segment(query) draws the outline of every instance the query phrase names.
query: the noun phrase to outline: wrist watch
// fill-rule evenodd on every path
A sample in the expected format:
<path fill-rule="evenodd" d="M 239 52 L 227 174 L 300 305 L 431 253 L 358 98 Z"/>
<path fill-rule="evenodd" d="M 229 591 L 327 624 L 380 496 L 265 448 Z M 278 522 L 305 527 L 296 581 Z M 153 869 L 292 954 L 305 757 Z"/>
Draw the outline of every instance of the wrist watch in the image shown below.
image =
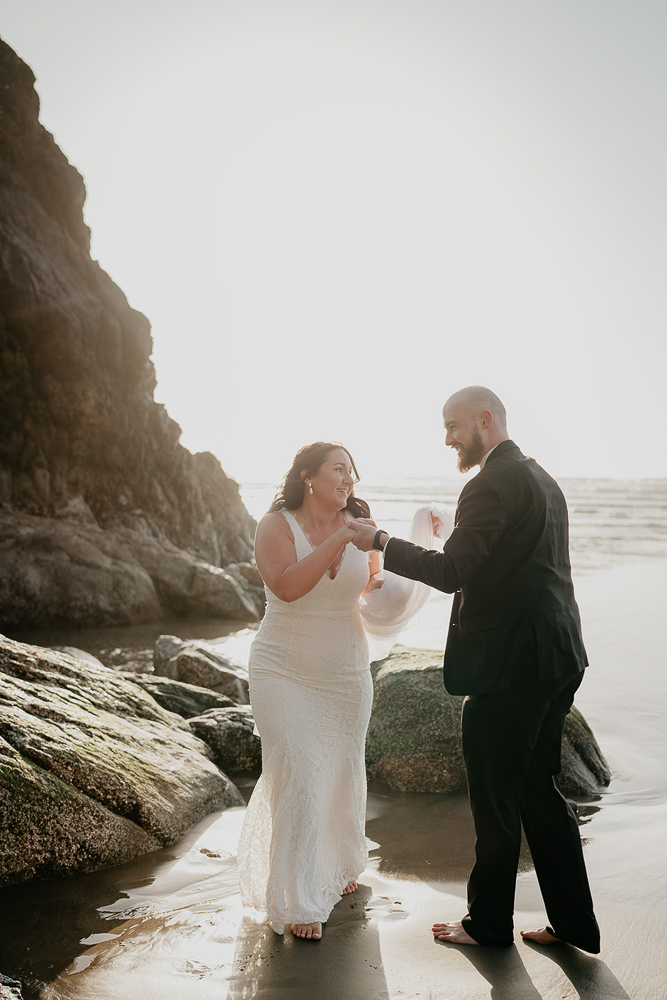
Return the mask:
<path fill-rule="evenodd" d="M 381 535 L 385 534 L 389 537 L 388 533 L 383 529 L 379 529 L 376 533 L 373 540 L 372 549 L 379 551 L 383 551 L 383 546 L 379 542 Z"/>

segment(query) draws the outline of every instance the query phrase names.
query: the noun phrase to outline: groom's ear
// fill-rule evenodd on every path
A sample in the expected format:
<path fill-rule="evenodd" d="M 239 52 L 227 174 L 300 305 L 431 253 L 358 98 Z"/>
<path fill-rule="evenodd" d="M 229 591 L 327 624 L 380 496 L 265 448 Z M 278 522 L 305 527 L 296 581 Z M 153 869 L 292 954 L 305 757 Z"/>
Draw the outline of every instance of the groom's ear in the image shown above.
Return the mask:
<path fill-rule="evenodd" d="M 480 418 L 482 426 L 486 427 L 490 426 L 493 422 L 493 415 L 490 411 L 486 410 L 480 414 Z"/>

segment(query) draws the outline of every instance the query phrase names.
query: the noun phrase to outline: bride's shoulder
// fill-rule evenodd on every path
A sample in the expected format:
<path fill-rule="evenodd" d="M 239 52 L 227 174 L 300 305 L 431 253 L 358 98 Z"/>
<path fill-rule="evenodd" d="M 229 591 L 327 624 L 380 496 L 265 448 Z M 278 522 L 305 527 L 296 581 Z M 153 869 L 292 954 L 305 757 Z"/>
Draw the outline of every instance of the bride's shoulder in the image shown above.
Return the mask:
<path fill-rule="evenodd" d="M 281 510 L 267 513 L 259 520 L 257 532 L 263 535 L 273 536 L 280 535 L 291 537 L 289 518 L 285 516 L 285 512 Z"/>
<path fill-rule="evenodd" d="M 268 512 L 262 516 L 258 523 L 265 526 L 276 525 L 285 525 L 287 521 L 282 510 L 274 511 Z"/>

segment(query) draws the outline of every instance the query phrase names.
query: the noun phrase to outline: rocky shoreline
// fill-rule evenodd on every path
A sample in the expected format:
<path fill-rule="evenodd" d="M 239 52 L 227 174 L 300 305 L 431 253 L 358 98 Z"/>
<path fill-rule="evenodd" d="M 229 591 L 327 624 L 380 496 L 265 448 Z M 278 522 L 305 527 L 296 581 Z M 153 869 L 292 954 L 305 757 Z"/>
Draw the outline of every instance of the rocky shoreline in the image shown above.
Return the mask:
<path fill-rule="evenodd" d="M 0 639 L 0 885 L 111 866 L 178 840 L 189 827 L 210 812 L 245 802 L 232 777 L 241 772 L 260 773 L 261 747 L 248 701 L 248 678 L 244 666 L 224 656 L 214 644 L 161 636 L 155 644 L 153 673 L 112 670 L 81 651 L 64 652 Z M 461 700 L 444 692 L 439 654 L 397 647 L 387 660 L 373 666 L 375 697 L 366 750 L 368 777 L 385 782 L 393 792 L 448 792 L 466 789 L 459 726 Z M 567 722 L 561 781 L 567 794 L 594 797 L 610 780 L 610 771 L 583 716 L 573 709 Z"/>
<path fill-rule="evenodd" d="M 215 810 L 244 802 L 236 788 L 211 760 L 212 754 L 181 717 L 164 709 L 138 685 L 109 669 L 61 653 L 1 639 L 0 648 L 0 884 L 57 876 L 114 865 L 178 840 L 195 821 Z"/>

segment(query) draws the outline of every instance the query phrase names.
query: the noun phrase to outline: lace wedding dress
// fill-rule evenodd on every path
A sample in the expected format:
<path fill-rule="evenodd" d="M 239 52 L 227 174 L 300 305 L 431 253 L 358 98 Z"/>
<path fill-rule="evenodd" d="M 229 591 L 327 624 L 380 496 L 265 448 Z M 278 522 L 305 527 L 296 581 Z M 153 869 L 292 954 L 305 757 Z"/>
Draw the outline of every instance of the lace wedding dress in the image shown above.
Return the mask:
<path fill-rule="evenodd" d="M 267 589 L 267 608 L 249 657 L 250 698 L 262 745 L 263 770 L 249 803 L 239 843 L 240 886 L 243 903 L 265 913 L 274 930 L 283 934 L 285 924 L 325 921 L 348 883 L 361 875 L 369 857 L 364 833 L 366 804 L 365 743 L 373 696 L 369 662 L 387 655 L 398 636 L 426 602 L 430 588 L 386 572 L 382 588 L 359 599 L 369 580 L 368 556 L 349 542 L 333 578 L 327 572 L 309 594 L 289 604 L 280 600 Z M 410 540 L 427 548 L 437 547 L 431 515 L 437 517 L 439 539 L 447 538 L 453 527 L 452 516 L 435 504 L 417 510 L 410 529 Z M 305 558 L 314 548 L 296 518 L 288 510 L 282 510 L 293 535 L 297 560 Z"/>
<path fill-rule="evenodd" d="M 357 879 L 367 864 L 367 842 L 364 834 L 366 799 L 364 748 L 372 701 L 372 686 L 367 643 L 360 614 L 359 598 L 369 579 L 368 556 L 349 543 L 333 579 L 327 572 L 307 595 L 291 603 L 281 601 L 267 589 L 267 609 L 249 656 L 250 698 L 262 745 L 263 771 L 250 800 L 239 844 L 240 887 L 243 903 L 264 912 L 276 932 L 283 933 L 285 924 L 325 922 L 349 881 Z M 307 556 L 313 548 L 296 518 L 284 509 L 294 540 L 298 561 Z"/>

